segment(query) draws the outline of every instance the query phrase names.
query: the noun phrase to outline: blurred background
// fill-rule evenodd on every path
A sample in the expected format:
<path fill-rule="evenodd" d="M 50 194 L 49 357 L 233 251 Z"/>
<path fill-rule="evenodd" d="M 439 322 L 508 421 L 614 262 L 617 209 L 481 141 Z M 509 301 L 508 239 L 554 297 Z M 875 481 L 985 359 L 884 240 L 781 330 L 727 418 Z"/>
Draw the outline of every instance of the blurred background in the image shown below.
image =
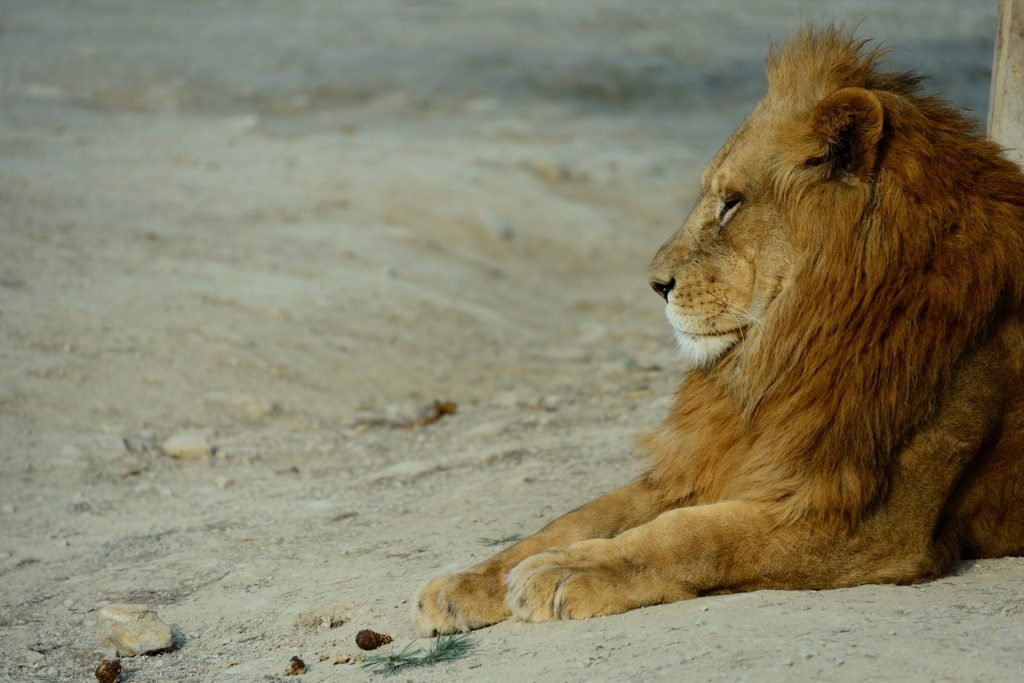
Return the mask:
<path fill-rule="evenodd" d="M 5 0 L 0 5 L 0 288 L 4 361 L 0 386 L 24 419 L 80 428 L 98 420 L 170 425 L 211 419 L 209 391 L 243 392 L 312 420 L 343 420 L 352 413 L 449 392 L 480 400 L 532 376 L 573 384 L 572 358 L 641 359 L 671 347 L 656 298 L 646 289 L 645 263 L 685 216 L 695 195 L 697 173 L 764 92 L 762 63 L 768 45 L 804 22 L 844 18 L 860 24 L 860 34 L 899 48 L 891 62 L 929 75 L 928 87 L 984 118 L 997 10 L 995 0 L 702 2 L 379 0 L 373 2 L 314 0 L 51 0 Z"/>

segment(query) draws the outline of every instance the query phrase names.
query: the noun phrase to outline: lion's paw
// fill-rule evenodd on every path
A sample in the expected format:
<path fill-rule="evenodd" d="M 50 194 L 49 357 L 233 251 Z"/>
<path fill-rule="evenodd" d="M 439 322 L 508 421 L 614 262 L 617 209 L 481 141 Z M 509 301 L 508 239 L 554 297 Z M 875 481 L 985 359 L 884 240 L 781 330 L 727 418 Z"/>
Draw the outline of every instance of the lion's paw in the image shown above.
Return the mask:
<path fill-rule="evenodd" d="M 569 548 L 548 550 L 528 558 L 515 567 L 507 577 L 508 592 L 504 604 L 515 619 L 533 622 L 561 619 L 578 619 L 621 612 L 631 608 L 622 595 L 625 581 L 623 574 L 611 563 L 596 561 L 587 549 L 578 546 Z"/>
<path fill-rule="evenodd" d="M 423 585 L 416 594 L 413 601 L 412 614 L 417 632 L 423 637 L 467 631 L 483 627 L 506 619 L 509 615 L 504 605 L 505 587 L 501 579 L 481 574 L 466 573 L 439 577 Z"/>

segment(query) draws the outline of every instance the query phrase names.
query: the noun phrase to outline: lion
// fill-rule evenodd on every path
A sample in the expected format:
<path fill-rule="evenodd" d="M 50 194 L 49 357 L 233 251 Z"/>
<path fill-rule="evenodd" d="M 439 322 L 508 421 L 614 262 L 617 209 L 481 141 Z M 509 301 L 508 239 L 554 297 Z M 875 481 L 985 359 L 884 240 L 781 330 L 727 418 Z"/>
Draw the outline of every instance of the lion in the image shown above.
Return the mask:
<path fill-rule="evenodd" d="M 569 513 L 464 573 L 434 579 L 421 587 L 413 600 L 413 621 L 422 636 L 473 630 L 511 617 L 529 622 L 593 617 L 700 596 L 763 589 L 824 589 L 876 583 L 906 584 L 941 577 L 963 559 L 1021 555 L 1024 544 L 1024 174 L 976 131 L 974 121 L 936 97 L 921 95 L 918 75 L 882 69 L 887 51 L 856 38 L 850 26 L 807 26 L 768 52 L 767 94 L 703 172 L 697 204 L 680 229 L 658 251 L 649 268 L 649 283 L 663 299 L 682 352 L 692 361 L 663 423 L 639 441 L 650 465 L 636 480 Z"/>

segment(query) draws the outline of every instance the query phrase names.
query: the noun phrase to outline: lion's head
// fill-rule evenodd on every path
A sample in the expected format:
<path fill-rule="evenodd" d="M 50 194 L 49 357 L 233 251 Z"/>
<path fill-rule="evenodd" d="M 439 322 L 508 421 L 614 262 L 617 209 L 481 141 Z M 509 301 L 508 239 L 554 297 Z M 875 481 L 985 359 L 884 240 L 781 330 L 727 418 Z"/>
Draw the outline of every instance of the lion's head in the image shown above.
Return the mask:
<path fill-rule="evenodd" d="M 762 325 L 776 298 L 787 289 L 809 245 L 808 231 L 845 231 L 848 240 L 872 197 L 872 188 L 883 169 L 875 167 L 886 118 L 885 105 L 900 107 L 899 99 L 913 94 L 919 79 L 910 74 L 880 74 L 875 67 L 884 52 L 861 53 L 865 43 L 855 41 L 845 27 L 835 25 L 817 33 L 810 27 L 768 56 L 767 71 L 770 91 L 703 172 L 697 205 L 680 229 L 659 251 L 648 270 L 652 287 L 667 301 L 666 312 L 685 355 L 699 366 L 708 366 Z M 798 205 L 815 202 L 808 194 L 817 193 L 819 216 Z"/>
<path fill-rule="evenodd" d="M 763 103 L 717 155 L 702 175 L 699 201 L 681 228 L 659 251 L 648 270 L 651 285 L 666 301 L 666 313 L 684 355 L 698 366 L 707 367 L 745 337 L 750 328 L 759 325 L 791 274 L 794 253 L 773 188 L 772 169 L 780 141 L 778 116 Z"/>
<path fill-rule="evenodd" d="M 691 453 L 717 452 L 718 468 L 731 469 L 750 491 L 761 487 L 805 510 L 816 506 L 814 490 L 826 491 L 821 500 L 847 500 L 854 510 L 881 494 L 883 474 L 908 433 L 935 409 L 934 397 L 957 363 L 1002 317 L 1020 310 L 1024 280 L 1024 177 L 977 131 L 975 122 L 937 98 L 921 94 L 917 75 L 882 70 L 884 50 L 870 49 L 844 24 L 820 28 L 808 27 L 768 54 L 768 93 L 704 171 L 698 203 L 677 233 L 659 250 L 649 269 L 650 284 L 666 301 L 666 311 L 685 354 L 701 369 L 683 385 L 668 421 L 647 443 L 663 468 L 675 462 L 677 480 L 687 480 Z M 703 417 L 716 410 L 741 426 L 734 455 L 725 457 L 712 431 Z M 678 492 L 683 498 L 701 487 L 692 483 Z"/>

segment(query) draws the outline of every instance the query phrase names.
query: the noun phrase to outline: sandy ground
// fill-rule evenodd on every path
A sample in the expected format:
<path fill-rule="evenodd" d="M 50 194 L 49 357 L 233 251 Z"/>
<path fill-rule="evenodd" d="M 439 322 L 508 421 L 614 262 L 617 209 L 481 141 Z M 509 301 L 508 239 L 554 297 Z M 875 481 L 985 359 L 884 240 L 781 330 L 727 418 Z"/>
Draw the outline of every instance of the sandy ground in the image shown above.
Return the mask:
<path fill-rule="evenodd" d="M 178 645 L 168 654 L 123 659 L 126 681 L 266 681 L 280 677 L 293 654 L 306 660 L 308 681 L 378 680 L 373 673 L 333 660 L 356 653 L 353 634 L 366 627 L 391 634 L 400 648 L 415 639 L 406 600 L 427 577 L 469 566 L 493 551 L 479 540 L 526 532 L 637 474 L 631 443 L 660 419 L 681 373 L 657 297 L 646 286 L 645 264 L 689 211 L 699 170 L 762 94 L 765 44 L 807 18 L 852 12 L 865 18 L 860 32 L 908 48 L 894 59 L 932 74 L 931 88 L 984 115 L 996 13 L 994 1 L 742 2 L 738 0 L 543 2 L 532 0 L 218 1 L 2 0 L 0 15 L 0 681 L 88 680 L 106 651 L 96 631 L 96 611 L 109 602 L 148 603 L 174 628 Z M 828 592 L 765 592 L 694 600 L 588 621 L 537 625 L 506 623 L 474 633 L 475 654 L 456 663 L 401 672 L 398 681 L 947 681 L 1013 681 L 1024 677 L 1024 559 L 968 563 L 957 576 L 913 587 L 871 586 Z M 400 430 L 389 425 L 435 399 L 455 400 L 459 411 L 427 427 Z M 191 462 L 167 457 L 160 444 L 180 433 L 204 434 L 214 454 Z"/>

